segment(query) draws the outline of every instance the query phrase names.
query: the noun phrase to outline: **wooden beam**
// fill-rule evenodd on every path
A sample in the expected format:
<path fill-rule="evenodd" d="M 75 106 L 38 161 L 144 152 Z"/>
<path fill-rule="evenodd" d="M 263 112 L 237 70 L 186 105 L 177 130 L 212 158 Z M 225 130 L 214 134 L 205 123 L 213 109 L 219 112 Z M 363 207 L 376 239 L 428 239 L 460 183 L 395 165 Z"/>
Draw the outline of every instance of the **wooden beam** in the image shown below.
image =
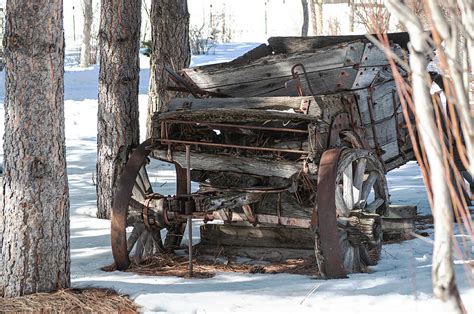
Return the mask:
<path fill-rule="evenodd" d="M 249 109 L 272 110 L 289 110 L 287 109 L 299 110 L 303 102 L 308 101 L 309 103 L 309 114 L 316 116 L 321 116 L 321 111 L 315 98 L 311 96 L 306 96 L 304 97 L 247 97 L 225 98 L 189 99 L 191 98 L 178 98 L 172 99 L 169 107 L 169 111 L 190 110 L 213 109 Z"/>
<path fill-rule="evenodd" d="M 191 152 L 191 164 L 193 169 L 212 171 L 224 171 L 265 176 L 272 176 L 285 178 L 289 178 L 298 173 L 303 169 L 303 162 L 290 162 L 255 158 L 232 156 L 230 155 L 210 154 Z M 184 151 L 173 150 L 169 156 L 167 150 L 163 150 L 153 149 L 153 156 L 158 159 L 168 162 L 175 162 L 183 166 L 186 164 L 185 153 Z M 312 163 L 308 163 L 310 173 L 316 173 L 318 167 Z"/>
<path fill-rule="evenodd" d="M 269 44 L 276 53 L 290 53 L 308 51 L 349 42 L 354 41 L 361 41 L 367 43 L 370 41 L 363 35 L 344 35 L 342 36 L 324 36 L 302 37 L 272 37 L 268 39 Z M 406 49 L 409 41 L 409 35 L 405 32 L 398 33 L 394 33 L 388 34 L 389 40 L 401 46 L 402 48 Z"/>

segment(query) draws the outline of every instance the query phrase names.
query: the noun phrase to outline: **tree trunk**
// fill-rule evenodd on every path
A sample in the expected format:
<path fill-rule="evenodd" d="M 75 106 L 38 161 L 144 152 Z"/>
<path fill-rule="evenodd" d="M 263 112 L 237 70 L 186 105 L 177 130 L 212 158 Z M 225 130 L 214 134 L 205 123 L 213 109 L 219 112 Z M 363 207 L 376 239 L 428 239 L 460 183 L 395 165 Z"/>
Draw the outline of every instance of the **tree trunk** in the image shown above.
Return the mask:
<path fill-rule="evenodd" d="M 188 66 L 190 61 L 189 30 L 189 16 L 187 4 L 187 0 L 152 0 L 151 9 L 151 18 L 150 18 L 152 37 L 150 81 L 149 93 L 147 123 L 147 137 L 151 136 L 151 119 L 154 113 L 166 111 L 170 100 L 175 94 L 165 90 L 168 83 L 168 76 L 164 68 L 165 65 L 169 66 L 175 70 L 179 70 Z"/>
<path fill-rule="evenodd" d="M 315 12 L 316 12 L 316 8 L 315 1 L 317 0 L 309 0 L 309 8 L 311 20 L 311 25 L 312 35 L 315 36 L 318 34 L 317 22 L 317 18 Z"/>
<path fill-rule="evenodd" d="M 303 12 L 303 19 L 302 32 L 302 36 L 308 36 L 309 17 L 308 12 L 308 0 L 301 0 Z"/>
<path fill-rule="evenodd" d="M 83 0 L 83 15 L 84 21 L 83 30 L 83 34 L 81 50 L 80 65 L 82 67 L 89 67 L 93 63 L 91 59 L 91 30 L 93 18 L 92 0 Z"/>
<path fill-rule="evenodd" d="M 323 0 L 310 0 L 309 5 L 310 5 L 311 21 L 313 36 L 320 35 L 323 33 L 323 19 L 322 15 L 323 9 Z"/>
<path fill-rule="evenodd" d="M 354 27 L 355 9 L 355 5 L 354 0 L 350 0 L 348 3 L 349 9 L 349 32 L 352 33 L 354 32 Z"/>
<path fill-rule="evenodd" d="M 457 288 L 453 263 L 453 214 L 450 194 L 447 179 L 449 180 L 449 166 L 444 162 L 442 146 L 436 125 L 434 107 L 430 93 L 431 84 L 427 71 L 428 61 L 426 57 L 431 49 L 429 39 L 416 15 L 404 4 L 399 0 L 390 0 L 386 2 L 388 9 L 403 23 L 408 30 L 411 42 L 409 59 L 412 72 L 412 79 L 413 101 L 417 118 L 417 129 L 424 147 L 430 171 L 430 182 L 432 190 L 432 208 L 435 229 L 432 268 L 432 275 L 433 291 L 436 296 L 450 305 L 454 311 L 460 313 L 465 311 Z"/>
<path fill-rule="evenodd" d="M 118 179 L 133 148 L 137 146 L 139 141 L 138 102 L 139 67 L 139 49 L 141 10 L 141 1 L 125 1 L 120 5 L 110 1 L 102 1 L 101 8 L 101 17 L 99 34 L 100 44 L 99 104 L 98 121 L 97 193 L 97 202 L 98 210 L 96 215 L 100 218 L 109 218 L 113 197 Z"/>
<path fill-rule="evenodd" d="M 6 77 L 3 198 L 3 241 L 2 245 L 3 267 L 3 295 L 7 297 L 17 296 L 39 292 L 47 292 L 60 288 L 67 288 L 70 284 L 69 217 L 69 201 L 65 154 L 64 111 L 64 45 L 62 0 L 40 0 L 33 2 L 26 0 L 8 0 L 6 6 L 7 16 L 5 40 L 6 48 Z"/>

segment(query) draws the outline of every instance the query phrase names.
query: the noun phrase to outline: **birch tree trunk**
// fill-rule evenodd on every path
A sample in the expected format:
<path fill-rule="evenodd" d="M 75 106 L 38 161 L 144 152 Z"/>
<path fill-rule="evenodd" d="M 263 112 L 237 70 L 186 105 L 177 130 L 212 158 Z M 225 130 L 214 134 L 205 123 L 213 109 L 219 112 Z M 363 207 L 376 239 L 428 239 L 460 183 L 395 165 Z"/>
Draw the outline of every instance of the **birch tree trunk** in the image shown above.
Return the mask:
<path fill-rule="evenodd" d="M 355 10 L 355 5 L 354 0 L 350 0 L 348 1 L 349 11 L 349 32 L 354 32 L 354 28 Z"/>
<path fill-rule="evenodd" d="M 80 61 L 80 67 L 89 67 L 91 64 L 91 32 L 93 17 L 92 0 L 83 0 L 82 4 L 83 6 L 83 15 L 84 21 L 83 30 L 83 34 L 81 50 Z"/>
<path fill-rule="evenodd" d="M 323 33 L 323 19 L 322 15 L 323 9 L 323 0 L 309 0 L 309 3 L 311 19 L 312 34 L 313 36 L 320 35 Z"/>
<path fill-rule="evenodd" d="M 411 45 L 409 46 L 410 54 L 409 59 L 412 72 L 412 82 L 413 98 L 417 119 L 417 129 L 425 149 L 430 171 L 430 182 L 432 189 L 432 211 L 434 219 L 435 233 L 435 239 L 433 253 L 432 273 L 433 291 L 437 297 L 450 304 L 456 312 L 463 312 L 463 308 L 459 293 L 457 289 L 453 264 L 453 214 L 447 178 L 449 178 L 449 170 L 444 162 L 443 153 L 435 119 L 435 114 L 430 93 L 431 80 L 427 71 L 428 62 L 426 56 L 430 50 L 429 39 L 416 15 L 404 4 L 399 0 L 389 0 L 386 4 L 391 13 L 395 15 L 401 23 L 403 23 L 409 32 Z"/>
<path fill-rule="evenodd" d="M 308 36 L 309 19 L 308 10 L 308 0 L 301 0 L 303 12 L 303 19 L 302 32 L 302 36 Z"/>
<path fill-rule="evenodd" d="M 151 119 L 155 111 L 161 112 L 166 111 L 169 101 L 175 94 L 165 90 L 168 83 L 168 76 L 164 68 L 165 65 L 169 66 L 176 70 L 188 67 L 190 60 L 189 31 L 189 16 L 187 0 L 152 0 L 150 21 L 152 42 L 151 53 L 150 85 L 149 92 L 147 123 L 147 137 L 150 137 L 151 127 Z"/>
<path fill-rule="evenodd" d="M 63 4 L 62 0 L 38 0 L 34 2 L 27 0 L 8 0 L 6 6 L 7 16 L 6 20 L 5 47 L 6 62 L 4 160 L 3 201 L 2 207 L 3 231 L 2 255 L 3 259 L 3 296 L 11 297 L 40 292 L 47 292 L 60 288 L 68 288 L 70 283 L 69 222 L 69 201 L 65 154 L 64 111 L 64 57 Z"/>
<path fill-rule="evenodd" d="M 97 190 L 97 218 L 109 218 L 112 202 L 118 179 L 133 148 L 137 146 L 139 141 L 138 103 L 140 23 L 141 19 L 141 1 L 111 1 L 103 0 L 101 4 L 101 16 L 99 33 L 100 51 L 99 94 L 98 129 Z"/>
<path fill-rule="evenodd" d="M 316 8 L 315 3 L 316 0 L 309 0 L 309 7 L 311 23 L 311 35 L 315 36 L 318 34 L 317 21 L 316 15 L 315 12 Z"/>

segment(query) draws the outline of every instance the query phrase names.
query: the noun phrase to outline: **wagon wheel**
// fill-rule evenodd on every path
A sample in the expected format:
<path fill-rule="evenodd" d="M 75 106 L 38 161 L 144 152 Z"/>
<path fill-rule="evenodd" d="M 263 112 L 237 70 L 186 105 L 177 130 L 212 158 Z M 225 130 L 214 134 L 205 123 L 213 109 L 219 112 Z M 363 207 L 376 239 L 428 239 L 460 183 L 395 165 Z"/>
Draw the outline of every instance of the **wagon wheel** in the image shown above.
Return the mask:
<path fill-rule="evenodd" d="M 153 255 L 163 251 L 167 248 L 163 244 L 159 227 L 144 223 L 143 213 L 143 209 L 149 200 L 157 195 L 153 190 L 146 169 L 150 152 L 147 148 L 150 144 L 150 140 L 147 140 L 137 147 L 130 157 L 119 179 L 111 213 L 111 236 L 112 250 L 115 263 L 118 270 L 124 270 L 128 268 L 132 260 L 139 262 L 143 257 Z M 131 227 L 132 229 L 127 239 L 127 227 Z M 171 243 L 180 245 L 175 238 Z M 167 236 L 165 243 L 170 243 Z"/>
<path fill-rule="evenodd" d="M 382 235 L 380 216 L 388 206 L 388 190 L 383 166 L 374 154 L 364 149 L 346 149 L 341 151 L 330 159 L 322 160 L 320 166 L 324 177 L 325 167 L 329 167 L 333 175 L 331 179 L 326 175 L 327 180 L 318 180 L 318 193 L 324 193 L 326 188 L 328 196 L 334 198 L 333 208 L 329 215 L 336 215 L 337 234 L 333 234 L 333 239 L 338 239 L 338 243 L 332 246 L 341 252 L 334 258 L 342 263 L 343 269 L 336 269 L 340 274 L 364 271 L 367 265 L 373 265 L 378 259 L 381 251 Z M 321 234 L 325 232 L 322 220 L 321 229 L 316 234 L 315 251 L 319 268 L 323 275 L 330 271 L 328 252 L 324 252 L 324 246 L 321 242 Z M 320 197 L 324 199 L 324 196 L 318 196 L 318 211 L 323 210 L 322 203 L 320 207 Z M 327 219 L 321 211 L 320 220 Z"/>

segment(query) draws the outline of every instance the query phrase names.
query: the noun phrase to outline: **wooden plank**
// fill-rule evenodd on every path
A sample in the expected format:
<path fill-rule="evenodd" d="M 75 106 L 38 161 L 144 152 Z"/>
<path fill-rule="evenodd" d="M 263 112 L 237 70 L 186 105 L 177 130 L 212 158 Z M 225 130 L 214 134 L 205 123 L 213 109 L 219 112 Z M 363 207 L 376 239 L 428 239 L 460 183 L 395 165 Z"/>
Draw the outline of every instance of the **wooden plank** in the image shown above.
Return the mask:
<path fill-rule="evenodd" d="M 170 120 L 195 121 L 222 123 L 229 122 L 252 122 L 273 120 L 290 121 L 298 121 L 315 122 L 320 121 L 318 117 L 297 113 L 278 111 L 270 111 L 250 109 L 237 109 L 217 108 L 215 109 L 208 109 L 183 111 L 167 112 L 159 115 L 159 120 L 163 121 Z"/>
<path fill-rule="evenodd" d="M 228 95 L 234 97 L 254 97 L 269 96 L 273 97 L 280 96 L 298 96 L 297 88 L 286 88 L 285 83 L 293 79 L 289 70 L 285 76 L 274 78 L 271 77 L 267 79 L 233 84 L 229 84 L 224 86 L 212 87 L 202 89 L 212 92 L 216 92 Z M 350 90 L 358 71 L 351 66 L 347 67 L 337 67 L 323 71 L 309 72 L 308 77 L 315 95 L 327 94 L 336 92 Z M 301 79 L 305 95 L 311 95 L 304 78 Z"/>
<path fill-rule="evenodd" d="M 272 37 L 268 39 L 269 44 L 276 53 L 289 53 L 309 51 L 325 47 L 353 41 L 361 41 L 367 43 L 370 41 L 363 35 L 344 35 L 342 36 L 320 36 L 298 37 Z M 409 35 L 405 31 L 400 33 L 392 33 L 388 34 L 389 40 L 397 44 L 406 49 L 409 41 Z"/>
<path fill-rule="evenodd" d="M 354 200 L 354 204 L 359 204 L 364 177 L 367 162 L 367 158 L 362 158 L 357 161 L 356 169 L 354 175 L 354 183 L 353 190 Z"/>
<path fill-rule="evenodd" d="M 387 172 L 397 168 L 405 164 L 409 161 L 411 160 L 415 160 L 415 157 L 413 151 L 407 151 L 409 152 L 405 152 L 405 157 L 402 155 L 397 155 L 397 157 L 390 159 L 388 159 L 385 163 L 386 170 Z"/>
<path fill-rule="evenodd" d="M 384 214 L 383 219 L 388 219 L 392 218 L 397 219 L 413 219 L 416 217 L 417 211 L 417 206 L 415 205 L 397 205 L 391 204 L 388 208 L 385 215 Z"/>
<path fill-rule="evenodd" d="M 271 47 L 265 44 L 261 44 L 247 52 L 243 55 L 231 61 L 230 64 L 235 65 L 243 64 L 247 64 L 253 61 L 258 59 L 272 54 L 273 50 Z"/>
<path fill-rule="evenodd" d="M 383 145 L 381 145 L 381 148 L 384 153 L 382 155 L 382 159 L 384 162 L 387 161 L 392 160 L 397 157 L 401 155 L 398 144 L 399 143 L 395 140 L 391 142 Z M 407 162 L 402 163 L 403 164 Z"/>
<path fill-rule="evenodd" d="M 302 102 L 307 101 L 309 102 L 309 111 L 308 113 L 314 116 L 321 116 L 321 111 L 315 98 L 311 96 L 306 96 L 304 97 L 250 97 L 228 98 L 213 98 L 201 99 L 179 98 L 172 99 L 168 111 L 191 110 L 214 109 L 224 109 L 228 108 L 237 109 L 248 109 L 271 110 L 289 110 L 287 109 L 299 110 Z"/>
<path fill-rule="evenodd" d="M 375 213 L 378 208 L 383 204 L 384 204 L 385 200 L 379 198 L 375 200 L 366 207 L 365 210 L 370 213 Z"/>
<path fill-rule="evenodd" d="M 351 211 L 354 207 L 353 186 L 353 171 L 352 164 L 349 164 L 343 171 L 343 194 L 344 202 L 346 206 Z"/>
<path fill-rule="evenodd" d="M 377 140 L 379 145 L 383 145 L 394 142 L 397 142 L 396 119 L 392 118 L 388 120 L 383 120 L 375 123 L 375 129 Z M 375 147 L 375 137 L 371 125 L 363 125 L 366 129 L 365 135 L 370 147 Z"/>
<path fill-rule="evenodd" d="M 380 49 L 372 43 L 367 43 L 365 47 L 364 52 L 361 59 L 360 66 L 362 67 L 366 66 L 369 67 L 389 64 L 386 56 L 385 52 Z M 392 52 L 402 59 L 404 53 L 403 49 L 397 44 L 392 44 L 390 48 Z"/>
<path fill-rule="evenodd" d="M 290 259 L 307 259 L 314 258 L 314 249 L 302 249 L 280 248 L 271 248 L 273 249 L 259 247 L 223 246 L 206 245 L 200 244 L 195 248 L 201 255 L 222 256 L 237 256 L 261 261 L 276 262 L 281 262 Z"/>
<path fill-rule="evenodd" d="M 297 162 L 277 161 L 265 159 L 242 157 L 217 154 L 210 154 L 191 152 L 191 164 L 193 169 L 212 171 L 224 171 L 240 173 L 288 178 L 298 173 L 302 170 L 303 166 L 302 162 Z M 186 164 L 185 152 L 173 150 L 169 156 L 167 150 L 153 149 L 153 157 L 168 162 L 175 162 L 184 167 Z M 312 163 L 308 163 L 309 168 L 311 173 L 316 173 L 318 167 Z"/>
<path fill-rule="evenodd" d="M 201 244 L 206 245 L 244 246 L 258 247 L 277 248 L 310 249 L 314 246 L 314 235 L 309 229 L 301 228 L 269 227 L 253 227 L 229 225 L 225 224 L 221 225 L 217 224 L 206 224 L 201 226 Z"/>
<path fill-rule="evenodd" d="M 392 93 L 395 91 L 396 92 L 396 86 L 394 81 L 388 81 L 381 85 L 380 85 L 373 89 L 372 94 L 371 92 L 372 97 L 374 120 L 377 122 L 386 119 L 394 115 L 393 97 Z M 362 89 L 354 92 L 358 98 L 358 102 L 359 110 L 361 118 L 363 124 L 371 124 L 370 112 L 368 106 L 367 100 L 369 93 L 367 89 Z M 394 106 L 398 108 L 397 112 L 401 113 L 402 111 L 401 107 L 399 107 L 400 102 L 397 94 L 395 93 L 396 106 Z"/>
<path fill-rule="evenodd" d="M 259 215 L 268 215 L 273 216 L 277 219 L 271 222 L 278 224 L 278 212 L 280 212 L 280 216 L 285 217 L 307 220 L 308 224 L 313 210 L 313 206 L 305 205 L 300 204 L 293 193 L 288 192 L 284 192 L 280 195 L 276 194 L 270 194 L 265 196 L 262 201 L 257 204 L 259 205 L 254 207 L 255 213 Z M 271 223 L 268 220 L 267 223 Z"/>
<path fill-rule="evenodd" d="M 411 233 L 414 232 L 415 228 L 413 219 L 382 219 L 382 224 L 383 236 L 385 241 L 400 241 L 410 239 L 412 238 Z"/>
<path fill-rule="evenodd" d="M 363 49 L 360 43 L 358 44 L 344 44 L 337 48 L 323 49 L 309 53 L 297 53 L 290 55 L 274 55 L 261 58 L 246 65 L 228 63 L 224 64 L 211 65 L 192 68 L 182 70 L 191 78 L 193 82 L 203 89 L 216 88 L 228 85 L 241 84 L 274 78 L 288 77 L 291 73 L 292 67 L 296 64 L 303 63 L 308 73 L 313 72 L 327 70 L 346 66 L 346 54 L 349 49 Z"/>

